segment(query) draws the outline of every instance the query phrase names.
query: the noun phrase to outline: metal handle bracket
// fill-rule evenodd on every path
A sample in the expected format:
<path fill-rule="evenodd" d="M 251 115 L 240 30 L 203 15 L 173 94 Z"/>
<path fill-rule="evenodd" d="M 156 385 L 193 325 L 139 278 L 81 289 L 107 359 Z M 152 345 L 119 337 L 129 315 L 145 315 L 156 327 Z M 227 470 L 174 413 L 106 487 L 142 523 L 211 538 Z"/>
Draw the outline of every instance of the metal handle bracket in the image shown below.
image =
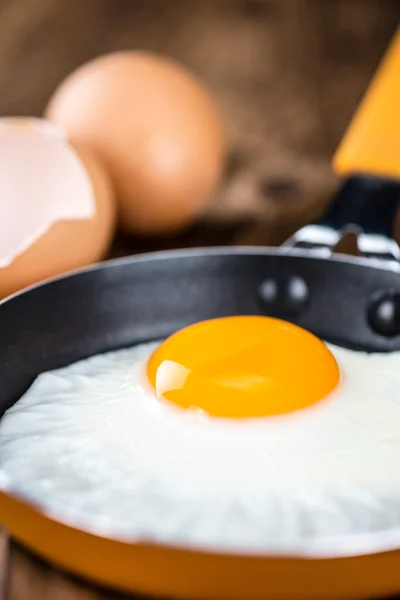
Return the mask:
<path fill-rule="evenodd" d="M 400 200 L 400 183 L 395 180 L 388 180 L 366 176 L 353 176 L 346 181 L 326 213 L 318 222 L 305 226 L 297 232 L 283 245 L 289 251 L 294 248 L 310 249 L 314 254 L 326 257 L 331 256 L 342 237 L 350 232 L 356 235 L 359 254 L 363 256 L 383 260 L 400 260 L 400 250 L 399 245 L 393 236 L 395 222 Z"/>

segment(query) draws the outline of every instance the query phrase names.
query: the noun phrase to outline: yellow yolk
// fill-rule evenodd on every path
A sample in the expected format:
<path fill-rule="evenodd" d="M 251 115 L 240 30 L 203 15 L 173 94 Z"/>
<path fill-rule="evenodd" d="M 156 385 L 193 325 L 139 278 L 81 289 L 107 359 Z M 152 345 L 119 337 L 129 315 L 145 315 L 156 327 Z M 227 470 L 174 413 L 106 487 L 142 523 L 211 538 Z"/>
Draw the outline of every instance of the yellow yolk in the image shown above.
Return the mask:
<path fill-rule="evenodd" d="M 295 325 L 273 318 L 258 316 L 239 316 L 221 318 L 197 323 L 181 330 L 171 336 L 154 351 L 147 364 L 147 376 L 158 398 L 163 398 L 182 408 L 203 411 L 213 416 L 229 418 L 248 418 L 269 416 L 287 413 L 313 405 L 331 393 L 339 382 L 340 372 L 335 359 L 324 343 L 312 334 Z"/>

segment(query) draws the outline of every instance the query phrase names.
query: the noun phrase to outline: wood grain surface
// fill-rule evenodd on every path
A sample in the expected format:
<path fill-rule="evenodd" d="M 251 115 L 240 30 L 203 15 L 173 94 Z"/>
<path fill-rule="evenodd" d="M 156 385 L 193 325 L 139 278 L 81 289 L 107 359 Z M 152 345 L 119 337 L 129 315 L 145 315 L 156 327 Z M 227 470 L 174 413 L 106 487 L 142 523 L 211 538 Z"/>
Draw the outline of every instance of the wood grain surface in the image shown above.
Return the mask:
<path fill-rule="evenodd" d="M 170 54 L 196 70 L 210 86 L 220 104 L 227 126 L 231 150 L 225 179 L 211 209 L 202 222 L 175 238 L 153 240 L 117 239 L 111 256 L 167 247 L 224 244 L 277 244 L 296 228 L 318 215 L 325 207 L 338 183 L 330 170 L 330 158 L 399 20 L 400 4 L 398 0 L 20 0 L 0 0 L 0 114 L 40 114 L 55 87 L 67 73 L 86 60 L 102 53 L 125 48 L 148 48 Z M 34 558 L 14 544 L 9 544 L 6 534 L 0 532 L 0 600 L 117 600 L 118 595 L 101 591 L 67 576 Z"/>

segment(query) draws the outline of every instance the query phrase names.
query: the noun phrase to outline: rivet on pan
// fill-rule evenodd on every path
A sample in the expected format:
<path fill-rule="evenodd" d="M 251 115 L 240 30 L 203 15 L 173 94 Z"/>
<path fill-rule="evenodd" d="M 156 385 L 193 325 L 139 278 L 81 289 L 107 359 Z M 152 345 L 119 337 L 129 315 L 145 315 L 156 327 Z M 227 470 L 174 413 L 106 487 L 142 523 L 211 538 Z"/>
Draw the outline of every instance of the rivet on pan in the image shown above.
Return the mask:
<path fill-rule="evenodd" d="M 295 316 L 302 312 L 307 305 L 309 301 L 310 294 L 308 285 L 300 276 L 291 276 L 277 282 L 275 279 L 266 279 L 261 285 L 259 289 L 259 296 L 265 309 L 269 314 L 279 316 Z"/>
<path fill-rule="evenodd" d="M 259 289 L 259 294 L 261 299 L 266 305 L 271 307 L 275 305 L 278 299 L 279 294 L 279 290 L 277 282 L 273 279 L 266 279 L 261 285 Z"/>
<path fill-rule="evenodd" d="M 309 288 L 305 280 L 298 276 L 293 276 L 288 279 L 285 291 L 285 309 L 290 314 L 299 314 L 307 306 L 310 295 Z"/>
<path fill-rule="evenodd" d="M 377 333 L 387 337 L 392 337 L 400 333 L 400 293 L 392 290 L 384 292 L 379 292 L 372 297 L 368 311 L 368 321 L 372 329 Z"/>

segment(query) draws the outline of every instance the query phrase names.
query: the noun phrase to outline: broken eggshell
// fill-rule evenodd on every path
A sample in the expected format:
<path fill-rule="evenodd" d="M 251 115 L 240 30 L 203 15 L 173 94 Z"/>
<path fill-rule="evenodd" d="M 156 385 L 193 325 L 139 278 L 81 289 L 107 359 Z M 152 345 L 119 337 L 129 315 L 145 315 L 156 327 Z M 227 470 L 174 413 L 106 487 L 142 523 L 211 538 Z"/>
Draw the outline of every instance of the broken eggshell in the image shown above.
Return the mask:
<path fill-rule="evenodd" d="M 111 240 L 115 224 L 115 201 L 110 181 L 103 167 L 96 157 L 87 149 L 70 144 L 60 128 L 43 120 L 30 118 L 2 118 L 0 122 L 0 298 L 27 286 L 57 274 L 95 262 L 104 255 Z"/>

